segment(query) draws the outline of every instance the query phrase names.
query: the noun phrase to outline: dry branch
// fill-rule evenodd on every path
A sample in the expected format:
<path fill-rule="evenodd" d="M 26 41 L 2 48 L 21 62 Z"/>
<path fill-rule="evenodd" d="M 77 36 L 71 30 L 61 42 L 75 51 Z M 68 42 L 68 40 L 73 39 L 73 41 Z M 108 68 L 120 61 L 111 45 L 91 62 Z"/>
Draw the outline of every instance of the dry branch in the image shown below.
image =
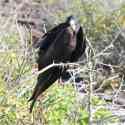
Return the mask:
<path fill-rule="evenodd" d="M 80 65 L 76 63 L 62 63 L 58 64 L 54 63 L 52 64 L 51 64 L 47 66 L 41 70 L 37 72 L 36 72 L 32 75 L 26 79 L 25 79 L 19 82 L 22 83 L 23 83 L 30 80 L 34 77 L 38 76 L 39 74 L 43 73 L 49 69 L 51 69 L 53 67 L 66 67 L 70 68 L 77 67 Z"/>

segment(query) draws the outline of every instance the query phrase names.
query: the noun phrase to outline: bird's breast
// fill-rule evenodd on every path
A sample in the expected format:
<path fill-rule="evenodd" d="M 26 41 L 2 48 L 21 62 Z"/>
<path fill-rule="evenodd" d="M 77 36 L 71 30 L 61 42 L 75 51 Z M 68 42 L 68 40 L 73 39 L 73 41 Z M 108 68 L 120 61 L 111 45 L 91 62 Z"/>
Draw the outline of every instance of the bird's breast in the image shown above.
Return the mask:
<path fill-rule="evenodd" d="M 76 47 L 76 34 L 72 32 L 71 34 L 70 32 L 70 38 L 69 47 L 74 50 Z"/>

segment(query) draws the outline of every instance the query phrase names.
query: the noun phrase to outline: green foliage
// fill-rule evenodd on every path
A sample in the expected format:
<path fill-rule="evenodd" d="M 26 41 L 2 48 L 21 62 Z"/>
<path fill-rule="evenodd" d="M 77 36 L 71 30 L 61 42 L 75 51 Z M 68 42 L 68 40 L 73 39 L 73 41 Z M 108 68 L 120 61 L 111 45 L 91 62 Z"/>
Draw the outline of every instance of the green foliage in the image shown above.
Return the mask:
<path fill-rule="evenodd" d="M 29 112 L 29 108 L 30 104 L 27 101 L 31 94 L 33 87 L 34 86 L 36 82 L 36 78 L 33 77 L 33 78 L 27 81 L 24 80 L 24 82 L 19 81 L 18 83 L 19 85 L 14 84 L 11 88 L 7 86 L 6 81 L 3 76 L 4 76 L 3 71 L 6 70 L 11 71 L 8 69 L 12 68 L 14 70 L 11 70 L 12 74 L 12 81 L 9 81 L 9 84 L 15 81 L 19 77 L 21 81 L 23 78 L 27 78 L 31 73 L 32 72 L 29 64 L 19 56 L 17 57 L 17 53 L 11 52 L 13 53 L 7 53 L 1 54 L 1 58 L 8 64 L 2 65 L 4 66 L 0 68 L 1 71 L 0 76 L 0 124 L 3 125 L 5 124 L 10 125 L 27 124 L 32 125 L 30 124 L 37 123 L 41 118 L 44 123 L 54 125 L 61 125 L 65 124 L 76 125 L 87 125 L 88 123 L 88 112 L 87 112 L 85 107 L 81 106 L 83 105 L 76 101 L 76 93 L 71 85 L 62 86 L 57 83 L 56 83 L 45 92 L 43 98 L 42 96 L 39 103 L 37 102 L 34 108 L 33 113 L 35 115 L 30 115 Z M 94 116 L 98 118 L 99 119 L 112 113 L 106 110 L 101 113 L 98 113 Z M 93 104 L 94 106 L 103 104 L 105 103 L 101 100 L 97 98 L 93 98 Z"/>
<path fill-rule="evenodd" d="M 35 122 L 42 117 L 42 120 L 44 120 L 44 123 L 54 125 L 62 125 L 65 123 L 72 125 L 87 125 L 88 123 L 88 114 L 85 108 L 86 107 L 84 107 L 76 101 L 76 94 L 73 87 L 71 85 L 65 86 L 64 87 L 57 84 L 56 84 L 49 88 L 47 92 L 45 93 L 44 97 L 42 97 L 40 102 L 39 103 L 37 102 L 34 108 L 33 114 L 35 115 L 33 119 L 35 119 L 32 121 L 33 120 L 28 121 L 31 117 L 28 110 L 29 104 L 27 103 L 27 99 L 30 97 L 32 89 L 32 80 L 24 84 L 20 85 L 20 86 L 15 88 L 14 91 L 10 91 L 8 90 L 7 92 L 0 96 L 0 113 L 1 111 L 0 118 L 0 124 L 6 124 L 13 125 L 20 121 L 20 119 L 22 120 L 24 124 L 29 123 L 27 124 L 32 124 L 33 121 Z M 100 110 L 95 113 L 95 119 L 99 120 L 108 116 L 111 116 L 111 112 L 105 109 L 98 109 Z M 93 102 L 94 105 L 103 104 L 104 102 L 99 99 L 95 98 L 95 100 L 93 97 L 94 104 Z M 0 88 L 0 89 L 1 90 L 3 87 Z M 6 90 L 8 89 L 6 88 L 5 88 Z M 37 113 L 41 112 L 40 113 L 40 114 Z M 37 116 L 37 120 L 36 118 Z"/>
<path fill-rule="evenodd" d="M 89 114 L 85 106 L 84 106 L 77 101 L 77 94 L 74 89 L 71 85 L 61 86 L 56 83 L 45 92 L 43 96 L 36 104 L 33 111 L 33 114 L 30 115 L 28 110 L 30 105 L 27 101 L 30 96 L 34 86 L 36 82 L 36 76 L 27 81 L 24 80 L 32 75 L 32 66 L 22 52 L 19 52 L 20 48 L 19 37 L 17 33 L 8 33 L 0 37 L 0 42 L 8 46 L 12 51 L 8 51 L 4 53 L 0 53 L 0 125 L 31 125 L 39 123 L 37 122 L 44 123 L 50 125 L 62 125 L 66 124 L 73 125 L 88 125 Z M 67 8 L 60 9 L 53 14 L 58 22 L 60 22 L 70 15 L 73 14 L 77 16 L 79 21 L 86 30 L 88 38 L 94 43 L 105 41 L 110 42 L 114 32 L 116 31 L 118 26 L 125 25 L 125 18 L 124 14 L 125 10 L 125 4 L 117 11 L 110 12 L 104 8 L 102 3 L 98 0 L 93 2 L 91 1 L 76 0 L 72 0 Z M 111 112 L 104 108 L 99 108 L 94 114 L 94 119 L 99 122 L 103 119 L 104 123 L 106 118 L 112 116 Z M 92 100 L 92 104 L 94 108 L 106 104 L 106 102 L 94 96 Z M 56 0 L 48 0 L 48 5 L 53 5 L 59 2 Z M 111 119 L 111 122 L 117 122 L 116 116 L 115 118 Z M 17 48 L 15 51 L 15 47 Z M 43 2 L 45 1 L 40 0 Z"/>
<path fill-rule="evenodd" d="M 10 47 L 17 46 L 18 40 L 19 42 L 19 37 L 17 33 L 7 33 L 1 37 L 0 40 L 1 42 L 6 44 Z"/>
<path fill-rule="evenodd" d="M 115 116 L 113 116 L 111 112 L 110 112 L 104 108 L 99 108 L 95 113 L 95 115 L 94 115 L 97 122 L 99 122 L 101 125 L 101 123 L 104 124 L 102 123 L 108 124 L 110 124 L 113 123 L 111 124 L 119 122 L 119 119 Z"/>
<path fill-rule="evenodd" d="M 62 86 L 57 83 L 56 83 L 45 92 L 43 98 L 42 96 L 39 103 L 37 102 L 34 108 L 33 115 L 29 115 L 29 108 L 30 104 L 27 101 L 30 96 L 34 85 L 36 81 L 35 77 L 27 81 L 24 81 L 24 83 L 17 83 L 20 85 L 16 85 L 14 86 L 16 87 L 9 89 L 5 83 L 5 81 L 1 74 L 0 81 L 0 124 L 2 125 L 6 124 L 9 125 L 28 124 L 30 125 L 42 119 L 43 123 L 45 123 L 49 125 L 62 125 L 66 124 L 75 125 L 87 125 L 88 123 L 88 112 L 87 112 L 85 107 L 83 107 L 78 101 L 77 103 L 76 97 L 77 93 L 75 92 L 73 87 L 71 85 L 63 86 Z M 25 67 L 24 68 L 22 61 L 22 60 L 19 56 L 17 62 L 17 58 L 16 60 L 17 54 L 15 53 L 10 53 L 9 58 L 5 58 L 8 60 L 11 59 L 10 64 L 8 62 L 8 67 L 13 66 L 14 66 L 14 71 L 17 72 L 19 67 L 22 68 L 23 66 L 25 71 L 26 69 L 30 70 L 28 72 L 24 72 L 22 76 L 19 76 L 21 80 L 21 77 L 25 76 L 24 78 L 28 77 L 29 72 L 31 73 L 31 68 L 27 68 L 30 66 L 27 63 Z M 100 110 L 96 112 L 95 117 L 95 118 L 99 120 L 112 114 L 111 113 L 105 109 Z M 106 103 L 98 98 L 94 97 L 93 100 L 93 106 L 95 106 L 104 104 Z M 13 79 L 18 76 L 18 73 L 13 73 L 16 74 Z M 5 70 L 1 68 L 1 72 Z M 3 55 L 0 57 L 4 58 L 5 54 L 3 57 Z M 19 64 L 17 64 L 18 61 Z"/>

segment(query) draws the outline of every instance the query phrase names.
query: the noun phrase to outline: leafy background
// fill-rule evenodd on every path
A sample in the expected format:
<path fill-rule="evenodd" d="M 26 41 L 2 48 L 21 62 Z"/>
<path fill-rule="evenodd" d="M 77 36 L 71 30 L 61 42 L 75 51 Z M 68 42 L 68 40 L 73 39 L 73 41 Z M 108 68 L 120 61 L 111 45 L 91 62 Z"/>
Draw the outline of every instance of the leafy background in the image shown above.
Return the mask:
<path fill-rule="evenodd" d="M 115 49 L 111 50 L 111 55 L 109 56 L 98 58 L 98 60 L 103 62 L 103 63 L 120 66 L 124 66 L 125 56 L 124 58 L 125 43 L 124 45 L 125 36 L 124 38 L 125 16 L 125 1 L 123 0 L 120 1 L 116 0 L 111 1 L 109 0 L 104 1 L 100 0 L 43 0 L 21 0 L 23 1 L 15 0 L 0 0 L 0 25 L 1 23 L 0 32 L 0 125 L 36 125 L 40 124 L 51 125 L 89 125 L 89 114 L 87 104 L 88 100 L 88 96 L 78 92 L 72 84 L 67 84 L 63 86 L 59 85 L 58 81 L 45 92 L 43 96 L 41 96 L 35 106 L 32 114 L 29 114 L 29 107 L 30 105 L 27 101 L 31 95 L 33 89 L 36 83 L 37 76 L 31 77 L 34 72 L 36 54 L 35 50 L 32 46 L 32 42 L 29 38 L 28 30 L 24 27 L 17 24 L 17 19 L 29 19 L 33 20 L 36 24 L 35 29 L 39 31 L 44 32 L 43 28 L 43 24 L 45 24 L 47 30 L 52 29 L 51 28 L 65 20 L 65 18 L 71 14 L 74 14 L 77 18 L 78 22 L 85 28 L 86 34 L 92 45 L 96 53 L 101 51 L 113 41 L 116 41 L 115 45 Z M 114 111 L 115 110 L 109 110 L 107 106 L 111 106 L 113 105 L 112 101 L 107 101 L 97 96 L 93 95 L 92 97 L 93 117 L 93 124 L 117 124 L 120 122 L 124 123 L 124 108 L 118 108 L 123 110 L 119 114 L 123 113 L 123 117 L 119 117 L 118 109 Z M 103 94 L 115 92 L 122 83 L 120 78 L 115 79 L 106 81 L 108 78 L 103 72 L 103 74 L 99 72 L 99 75 L 96 80 L 97 84 L 106 84 L 103 88 Z M 116 39 L 115 37 L 119 33 L 120 34 Z M 111 72 L 109 76 L 114 75 Z M 124 105 L 124 99 L 121 97 L 123 100 Z M 124 95 L 124 92 L 121 93 Z"/>

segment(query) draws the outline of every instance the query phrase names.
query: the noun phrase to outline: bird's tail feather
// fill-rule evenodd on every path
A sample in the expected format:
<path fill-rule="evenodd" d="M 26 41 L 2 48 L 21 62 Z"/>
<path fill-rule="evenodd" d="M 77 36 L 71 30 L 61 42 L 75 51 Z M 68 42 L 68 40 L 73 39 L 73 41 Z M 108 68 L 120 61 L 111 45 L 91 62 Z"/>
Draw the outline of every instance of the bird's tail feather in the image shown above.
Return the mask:
<path fill-rule="evenodd" d="M 38 96 L 44 92 L 47 88 L 49 88 L 50 85 L 56 81 L 59 76 L 59 73 L 57 72 L 54 74 L 53 75 L 50 69 L 48 70 L 42 74 L 39 75 L 38 78 L 37 84 L 31 97 L 28 101 L 28 102 L 32 100 L 32 102 L 30 106 L 30 112 L 31 114 L 34 105 L 36 101 Z"/>
<path fill-rule="evenodd" d="M 32 99 L 33 101 L 33 96 L 31 96 L 28 100 L 29 103 Z"/>
<path fill-rule="evenodd" d="M 30 111 L 31 114 L 33 109 L 33 108 L 36 101 L 36 99 L 34 99 L 31 104 L 30 107 L 29 111 Z"/>

